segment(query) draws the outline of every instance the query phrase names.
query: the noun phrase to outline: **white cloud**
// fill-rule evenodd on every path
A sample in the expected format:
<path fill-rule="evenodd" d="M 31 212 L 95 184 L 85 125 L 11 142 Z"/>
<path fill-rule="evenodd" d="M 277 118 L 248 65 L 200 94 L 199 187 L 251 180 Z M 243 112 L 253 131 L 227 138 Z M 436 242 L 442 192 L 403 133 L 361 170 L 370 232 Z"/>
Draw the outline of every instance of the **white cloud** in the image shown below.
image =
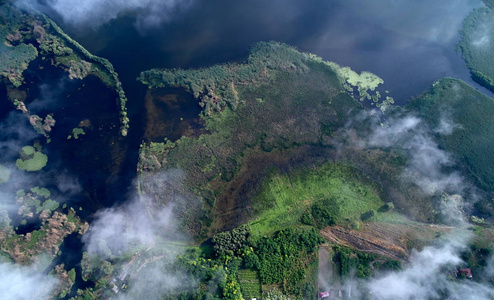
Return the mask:
<path fill-rule="evenodd" d="M 58 280 L 53 277 L 42 274 L 30 267 L 15 265 L 8 263 L 0 263 L 0 299 L 11 300 L 21 300 L 44 299 L 48 299 L 54 291 L 58 282 Z"/>
<path fill-rule="evenodd" d="M 73 25 L 78 26 L 97 27 L 116 18 L 121 14 L 132 13 L 137 15 L 136 26 L 140 29 L 144 30 L 150 28 L 156 27 L 169 20 L 182 10 L 187 8 L 192 2 L 192 0 L 86 0 L 82 1 L 76 0 L 48 0 L 47 4 L 63 17 L 64 21 Z M 22 4 L 35 5 L 32 0 L 20 0 Z"/>
<path fill-rule="evenodd" d="M 380 278 L 374 279 L 370 281 L 366 284 L 366 288 L 370 291 L 372 299 L 384 300 L 399 299 L 492 299 L 494 296 L 494 289 L 490 286 L 481 284 L 470 280 L 466 280 L 457 279 L 452 276 L 448 278 L 458 267 L 466 266 L 460 257 L 460 253 L 467 248 L 468 243 L 471 237 L 471 233 L 465 230 L 459 230 L 447 237 L 440 246 L 427 246 L 421 251 L 416 251 L 412 253 L 409 264 L 402 271 L 390 273 Z"/>

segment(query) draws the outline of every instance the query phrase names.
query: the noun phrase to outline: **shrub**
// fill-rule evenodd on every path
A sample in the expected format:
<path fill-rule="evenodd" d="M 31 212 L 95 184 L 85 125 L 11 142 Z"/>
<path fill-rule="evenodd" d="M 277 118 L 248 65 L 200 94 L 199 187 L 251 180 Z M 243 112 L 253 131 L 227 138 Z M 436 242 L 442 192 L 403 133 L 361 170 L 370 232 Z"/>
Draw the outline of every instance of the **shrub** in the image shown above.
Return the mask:
<path fill-rule="evenodd" d="M 367 220 L 371 218 L 377 214 L 376 210 L 372 209 L 366 212 L 361 215 L 361 220 L 363 221 Z"/>
<path fill-rule="evenodd" d="M 311 213 L 314 220 L 316 224 L 317 228 L 321 229 L 327 226 L 333 225 L 338 219 L 341 215 L 341 212 L 338 204 L 335 199 L 329 198 L 330 199 L 325 199 L 314 204 L 311 209 Z"/>
<path fill-rule="evenodd" d="M 213 248 L 218 257 L 223 253 L 228 251 L 235 252 L 242 248 L 246 243 L 247 239 L 249 235 L 250 228 L 247 224 L 239 226 L 231 231 L 225 232 L 220 233 L 215 235 L 212 240 L 213 244 Z"/>

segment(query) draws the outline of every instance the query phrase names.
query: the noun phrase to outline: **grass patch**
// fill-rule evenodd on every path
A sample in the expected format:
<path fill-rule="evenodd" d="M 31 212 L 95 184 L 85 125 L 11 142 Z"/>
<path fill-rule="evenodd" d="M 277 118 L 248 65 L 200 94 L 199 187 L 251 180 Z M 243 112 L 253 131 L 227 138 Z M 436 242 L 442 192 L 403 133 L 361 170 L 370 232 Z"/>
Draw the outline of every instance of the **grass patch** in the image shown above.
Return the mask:
<path fill-rule="evenodd" d="M 379 213 L 375 215 L 372 219 L 372 221 L 377 222 L 387 223 L 396 224 L 412 224 L 416 223 L 410 220 L 405 216 L 396 212 L 385 212 L 383 213 Z"/>
<path fill-rule="evenodd" d="M 260 236 L 295 225 L 299 223 L 303 213 L 308 211 L 315 202 L 328 198 L 334 199 L 338 205 L 340 217 L 335 221 L 338 222 L 346 218 L 355 219 L 360 218 L 360 214 L 373 209 L 377 209 L 383 204 L 373 186 L 353 168 L 340 164 L 327 163 L 317 168 L 296 171 L 286 175 L 276 173 L 266 180 L 259 194 L 254 198 L 254 208 L 258 217 L 250 223 L 253 234 Z"/>

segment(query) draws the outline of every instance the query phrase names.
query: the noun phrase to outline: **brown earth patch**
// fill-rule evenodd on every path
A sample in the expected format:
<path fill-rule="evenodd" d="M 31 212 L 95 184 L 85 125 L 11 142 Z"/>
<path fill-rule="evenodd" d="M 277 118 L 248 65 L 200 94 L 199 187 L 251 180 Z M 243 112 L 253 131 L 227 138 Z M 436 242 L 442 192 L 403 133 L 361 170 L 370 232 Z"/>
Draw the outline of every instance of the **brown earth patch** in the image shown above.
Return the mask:
<path fill-rule="evenodd" d="M 218 179 L 210 183 L 210 190 L 222 190 L 215 203 L 213 210 L 213 231 L 219 232 L 232 229 L 246 222 L 250 219 L 254 217 L 254 210 L 252 207 L 252 199 L 259 190 L 262 181 L 268 174 L 270 170 L 276 169 L 282 172 L 287 172 L 296 168 L 300 168 L 310 166 L 329 159 L 328 150 L 320 147 L 305 145 L 282 151 L 275 149 L 269 152 L 262 151 L 259 148 L 247 150 L 241 163 L 241 167 L 232 181 L 228 182 Z"/>
<path fill-rule="evenodd" d="M 408 261 L 412 248 L 421 248 L 431 241 L 436 238 L 438 233 L 446 233 L 450 231 L 451 227 L 418 223 L 414 224 L 395 224 L 376 222 L 366 223 L 361 230 L 348 229 L 341 226 L 334 226 L 323 229 L 320 233 L 329 242 L 354 248 L 360 251 L 373 253 L 403 261 Z"/>

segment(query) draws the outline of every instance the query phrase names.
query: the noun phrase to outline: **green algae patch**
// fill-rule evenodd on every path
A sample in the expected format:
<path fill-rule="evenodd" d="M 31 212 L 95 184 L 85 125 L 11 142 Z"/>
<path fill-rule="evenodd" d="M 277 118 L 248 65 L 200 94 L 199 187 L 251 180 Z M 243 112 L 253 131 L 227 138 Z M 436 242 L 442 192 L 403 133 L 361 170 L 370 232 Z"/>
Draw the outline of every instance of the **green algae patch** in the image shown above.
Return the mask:
<path fill-rule="evenodd" d="M 34 147 L 30 146 L 26 146 L 21 149 L 20 154 L 21 158 L 17 159 L 16 164 L 17 168 L 21 170 L 30 171 L 28 172 L 38 171 L 45 167 L 48 161 L 48 157 L 44 153 L 37 151 Z"/>
<path fill-rule="evenodd" d="M 79 138 L 80 135 L 84 135 L 86 134 L 84 130 L 81 128 L 73 128 L 72 131 L 72 135 L 70 135 L 66 138 L 68 139 L 72 139 L 72 138 L 76 139 L 80 139 Z"/>
<path fill-rule="evenodd" d="M 45 210 L 52 211 L 56 210 L 59 206 L 59 203 L 51 199 L 47 199 L 49 200 L 44 201 L 42 205 L 36 208 L 36 213 L 39 213 Z"/>
<path fill-rule="evenodd" d="M 30 189 L 31 191 L 32 192 L 38 195 L 46 198 L 50 197 L 51 194 L 49 190 L 45 188 L 35 187 Z"/>

